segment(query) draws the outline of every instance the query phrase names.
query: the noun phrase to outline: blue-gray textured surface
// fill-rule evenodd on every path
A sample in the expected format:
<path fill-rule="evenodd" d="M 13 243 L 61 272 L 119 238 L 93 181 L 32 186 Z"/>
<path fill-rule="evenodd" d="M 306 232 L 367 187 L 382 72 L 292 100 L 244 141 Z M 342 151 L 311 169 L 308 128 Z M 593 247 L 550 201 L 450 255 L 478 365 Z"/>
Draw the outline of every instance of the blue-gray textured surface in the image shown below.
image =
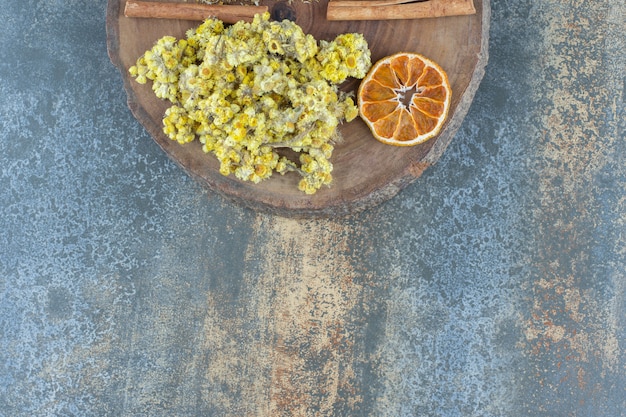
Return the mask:
<path fill-rule="evenodd" d="M 241 208 L 204 190 L 165 156 L 129 112 L 120 75 L 106 55 L 105 0 L 37 1 L 5 1 L 0 9 L 0 76 L 0 382 L 0 416 L 499 416 L 556 416 L 617 417 L 626 415 L 626 306 L 626 195 L 624 90 L 626 69 L 625 6 L 624 1 L 493 0 L 487 72 L 464 124 L 441 160 L 390 202 L 341 220 L 294 220 L 260 214 Z"/>

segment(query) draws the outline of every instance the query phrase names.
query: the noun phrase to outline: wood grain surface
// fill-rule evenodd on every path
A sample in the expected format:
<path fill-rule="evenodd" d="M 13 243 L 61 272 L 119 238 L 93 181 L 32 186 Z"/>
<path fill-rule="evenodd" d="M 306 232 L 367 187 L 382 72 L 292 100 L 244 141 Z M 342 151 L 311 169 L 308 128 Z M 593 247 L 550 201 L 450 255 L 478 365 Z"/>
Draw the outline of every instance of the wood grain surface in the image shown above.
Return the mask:
<path fill-rule="evenodd" d="M 203 154 L 198 141 L 183 146 L 167 138 L 162 131 L 162 117 L 169 103 L 156 98 L 149 85 L 139 85 L 128 74 L 128 68 L 161 37 L 167 35 L 184 37 L 185 31 L 199 23 L 192 21 L 161 19 L 137 19 L 123 16 L 126 0 L 109 0 L 107 12 L 108 48 L 110 59 L 121 71 L 128 96 L 128 104 L 134 115 L 166 153 L 190 175 L 213 190 L 248 207 L 290 217 L 339 216 L 366 209 L 390 198 L 421 175 L 423 171 L 437 161 L 454 136 L 467 112 L 482 78 L 487 60 L 487 48 L 489 28 L 489 7 L 483 7 L 482 0 L 475 0 L 476 14 L 414 20 L 372 21 L 330 21 L 326 20 L 327 0 L 308 3 L 263 1 L 260 5 L 268 5 L 273 17 L 291 16 L 305 31 L 320 40 L 330 40 L 340 33 L 359 32 L 365 35 L 372 53 L 373 62 L 398 51 L 418 52 L 438 62 L 448 74 L 453 92 L 450 116 L 439 136 L 423 144 L 408 148 L 397 148 L 382 144 L 375 140 L 364 123 L 359 119 L 341 126 L 343 141 L 336 146 L 331 162 L 334 166 L 333 183 L 310 197 L 297 189 L 298 174 L 275 175 L 259 184 L 240 181 L 232 176 L 220 175 L 218 161 L 211 155 Z M 355 91 L 359 80 L 351 80 L 340 87 L 346 91 Z"/>

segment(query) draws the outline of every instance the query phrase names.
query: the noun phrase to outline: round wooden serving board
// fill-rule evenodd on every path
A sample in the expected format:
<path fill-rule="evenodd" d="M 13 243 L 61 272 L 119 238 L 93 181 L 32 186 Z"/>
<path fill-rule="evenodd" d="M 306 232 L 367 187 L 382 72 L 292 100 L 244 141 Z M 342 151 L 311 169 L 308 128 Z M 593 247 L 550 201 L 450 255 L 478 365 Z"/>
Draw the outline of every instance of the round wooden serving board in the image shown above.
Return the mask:
<path fill-rule="evenodd" d="M 290 217 L 303 217 L 340 216 L 371 207 L 390 198 L 421 175 L 424 170 L 436 162 L 453 138 L 468 110 L 482 78 L 487 61 L 490 10 L 488 1 L 474 0 L 476 14 L 470 15 L 408 20 L 366 21 L 327 21 L 326 16 L 327 0 L 305 2 L 298 0 L 289 3 L 265 0 L 260 3 L 268 6 L 271 12 L 277 7 L 287 8 L 287 12 L 295 13 L 295 22 L 317 39 L 331 40 L 340 33 L 357 32 L 364 34 L 371 50 L 373 63 L 383 57 L 400 51 L 420 53 L 439 63 L 447 73 L 453 92 L 450 115 L 440 135 L 423 144 L 412 147 L 395 147 L 382 144 L 375 140 L 363 121 L 358 118 L 341 126 L 343 141 L 336 146 L 331 161 L 334 166 L 333 183 L 310 197 L 297 189 L 298 174 L 275 175 L 259 184 L 240 181 L 233 176 L 224 176 L 219 173 L 219 164 L 214 156 L 202 152 L 198 140 L 184 146 L 167 138 L 162 131 L 162 118 L 170 103 L 156 98 L 149 84 L 139 85 L 128 75 L 128 68 L 161 37 L 167 35 L 183 38 L 188 29 L 197 26 L 200 22 L 163 19 L 129 18 L 124 16 L 125 0 L 109 0 L 107 14 L 107 39 L 110 59 L 121 71 L 128 97 L 128 104 L 133 114 L 165 152 L 190 175 L 220 194 L 254 209 Z M 359 80 L 351 80 L 341 87 L 346 91 L 357 91 Z"/>

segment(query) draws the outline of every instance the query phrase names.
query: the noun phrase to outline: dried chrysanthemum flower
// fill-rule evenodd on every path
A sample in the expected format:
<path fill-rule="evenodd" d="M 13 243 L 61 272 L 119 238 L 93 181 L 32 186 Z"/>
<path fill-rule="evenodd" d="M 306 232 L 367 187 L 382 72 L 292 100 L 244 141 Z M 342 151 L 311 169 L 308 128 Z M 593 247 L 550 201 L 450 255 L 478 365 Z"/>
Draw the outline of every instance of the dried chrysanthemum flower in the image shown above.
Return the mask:
<path fill-rule="evenodd" d="M 217 19 L 208 19 L 196 28 L 187 32 L 186 39 L 162 38 L 128 70 L 141 84 L 151 80 L 156 95 L 173 103 L 163 119 L 165 135 L 183 144 L 198 139 L 204 152 L 213 154 L 220 161 L 220 173 L 256 183 L 270 177 L 274 173 L 296 172 L 302 176 L 297 188 L 310 195 L 332 181 L 330 160 L 335 142 L 340 139 L 338 127 L 341 122 L 353 120 L 358 112 L 353 99 L 339 90 L 338 85 L 350 77 L 363 78 L 371 65 L 369 48 L 363 36 L 355 33 L 338 35 L 334 41 L 317 41 L 293 22 L 286 20 L 280 22 L 270 21 L 269 12 L 256 16 L 252 22 L 240 22 L 227 26 Z M 297 160 L 290 160 L 282 152 L 283 147 L 299 153 Z"/>

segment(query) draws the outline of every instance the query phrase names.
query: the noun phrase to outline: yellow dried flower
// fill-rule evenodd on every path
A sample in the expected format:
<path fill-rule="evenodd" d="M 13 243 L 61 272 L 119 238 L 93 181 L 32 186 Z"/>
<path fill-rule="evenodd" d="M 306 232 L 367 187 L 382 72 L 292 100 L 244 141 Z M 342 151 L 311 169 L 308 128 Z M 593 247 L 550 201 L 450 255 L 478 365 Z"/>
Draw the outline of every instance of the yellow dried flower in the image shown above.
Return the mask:
<path fill-rule="evenodd" d="M 140 84 L 152 80 L 152 88 L 158 97 L 171 101 L 174 105 L 167 110 L 163 120 L 163 130 L 168 137 L 184 144 L 197 138 L 202 144 L 202 150 L 215 156 L 220 163 L 220 173 L 255 183 L 270 177 L 274 171 L 282 174 L 293 172 L 302 175 L 297 187 L 309 195 L 331 182 L 333 144 L 340 136 L 337 128 L 342 120 L 351 121 L 358 113 L 354 101 L 339 90 L 337 85 L 349 77 L 363 78 L 371 65 L 369 49 L 362 34 L 342 34 L 332 41 L 317 41 L 293 22 L 286 20 L 279 22 L 270 21 L 269 12 L 255 16 L 251 23 L 241 21 L 229 26 L 216 19 L 207 19 L 196 28 L 188 31 L 185 39 L 178 40 L 170 36 L 162 37 L 129 68 L 129 72 Z M 278 154 L 279 148 L 290 148 L 300 155 L 295 161 Z"/>

